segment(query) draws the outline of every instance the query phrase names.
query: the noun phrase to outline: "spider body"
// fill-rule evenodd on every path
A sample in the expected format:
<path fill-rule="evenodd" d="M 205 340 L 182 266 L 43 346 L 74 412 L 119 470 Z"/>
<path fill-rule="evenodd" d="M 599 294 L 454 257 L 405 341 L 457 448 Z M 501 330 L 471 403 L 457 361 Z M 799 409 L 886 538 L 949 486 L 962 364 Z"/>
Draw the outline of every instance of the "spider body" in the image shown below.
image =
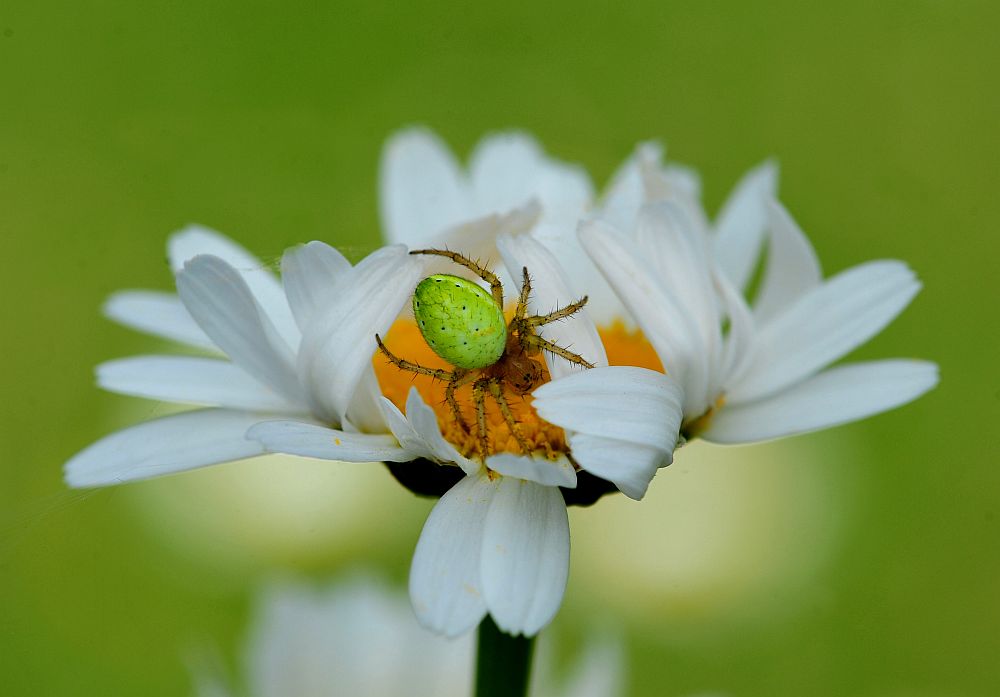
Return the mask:
<path fill-rule="evenodd" d="M 421 334 L 434 352 L 455 367 L 470 370 L 490 366 L 500 360 L 507 344 L 507 328 L 503 312 L 486 290 L 466 279 L 446 274 L 438 274 L 426 278 L 417 285 L 413 297 L 413 311 Z"/>
<path fill-rule="evenodd" d="M 486 394 L 493 398 L 522 452 L 530 455 L 531 448 L 514 418 L 505 394 L 508 389 L 518 395 L 527 394 L 544 379 L 545 370 L 537 358 L 543 349 L 583 367 L 592 368 L 592 364 L 580 356 L 538 335 L 537 327 L 574 315 L 587 303 L 586 296 L 574 303 L 545 315 L 526 315 L 531 286 L 527 268 L 522 269 L 523 279 L 514 315 L 508 323 L 503 315 L 503 293 L 500 281 L 489 269 L 455 252 L 444 250 L 414 250 L 409 253 L 443 256 L 473 271 L 491 286 L 489 292 L 466 279 L 446 274 L 433 275 L 421 281 L 415 289 L 413 301 L 414 315 L 422 336 L 435 353 L 454 367 L 451 371 L 425 367 L 395 356 L 376 333 L 376 341 L 381 352 L 398 368 L 447 382 L 445 396 L 457 424 L 467 433 L 471 432 L 455 397 L 455 389 L 471 384 L 476 418 L 476 434 L 480 459 L 484 461 L 490 452 L 485 405 Z"/>

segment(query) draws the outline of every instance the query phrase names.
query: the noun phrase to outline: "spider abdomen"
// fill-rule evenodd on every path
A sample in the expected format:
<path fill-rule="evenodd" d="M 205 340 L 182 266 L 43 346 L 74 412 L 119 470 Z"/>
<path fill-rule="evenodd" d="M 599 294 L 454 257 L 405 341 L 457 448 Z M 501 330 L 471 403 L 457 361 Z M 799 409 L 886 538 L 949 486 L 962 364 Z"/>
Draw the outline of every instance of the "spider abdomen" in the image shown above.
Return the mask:
<path fill-rule="evenodd" d="M 487 367 L 497 362 L 503 354 L 507 340 L 506 322 L 502 310 L 490 293 L 471 281 L 449 274 L 438 274 L 427 277 L 416 286 L 413 298 L 413 311 L 418 326 L 426 342 L 437 355 L 456 367 L 470 370 Z"/>

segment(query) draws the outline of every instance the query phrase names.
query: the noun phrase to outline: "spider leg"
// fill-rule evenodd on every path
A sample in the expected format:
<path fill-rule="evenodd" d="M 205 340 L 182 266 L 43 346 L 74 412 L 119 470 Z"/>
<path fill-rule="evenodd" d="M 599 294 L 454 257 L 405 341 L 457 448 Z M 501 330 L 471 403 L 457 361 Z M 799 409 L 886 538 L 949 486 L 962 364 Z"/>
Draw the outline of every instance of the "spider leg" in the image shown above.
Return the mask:
<path fill-rule="evenodd" d="M 468 434 L 470 431 L 469 427 L 462 414 L 454 394 L 456 389 L 470 383 L 475 379 L 476 373 L 472 372 L 464 372 L 460 373 L 456 370 L 451 380 L 448 384 L 445 391 L 445 398 L 451 409 L 456 422 Z"/>
<path fill-rule="evenodd" d="M 582 357 L 554 343 L 547 340 L 536 334 L 522 334 L 520 338 L 524 345 L 536 347 L 554 354 L 574 364 L 589 368 L 594 368 L 594 365 Z"/>
<path fill-rule="evenodd" d="M 497 403 L 506 422 L 523 453 L 527 455 L 531 452 L 531 448 L 526 439 L 518 423 L 515 419 L 503 391 L 501 382 L 495 378 L 490 380 L 488 387 L 491 394 Z"/>
<path fill-rule="evenodd" d="M 479 445 L 479 457 L 484 464 L 489 454 L 489 447 L 485 406 L 485 393 L 490 380 L 489 378 L 480 378 L 473 385 L 473 399 L 476 411 L 478 441 Z"/>
<path fill-rule="evenodd" d="M 523 279 L 514 317 L 511 324 L 517 323 L 520 324 L 524 319 L 527 312 L 527 306 L 529 298 L 531 286 L 530 276 L 526 267 L 522 267 Z"/>
<path fill-rule="evenodd" d="M 447 258 L 458 264 L 471 270 L 490 285 L 493 298 L 497 303 L 499 307 L 503 308 L 503 294 L 501 282 L 497 276 L 484 266 L 458 253 L 449 250 L 429 249 L 421 249 L 408 252 L 413 255 L 419 254 L 428 255 L 435 255 Z"/>
<path fill-rule="evenodd" d="M 587 302 L 589 297 L 585 296 L 573 303 L 555 311 L 545 315 L 537 315 L 524 318 L 524 325 L 534 327 L 540 326 L 569 317 L 583 308 Z"/>
<path fill-rule="evenodd" d="M 444 381 L 452 381 L 454 378 L 454 372 L 437 369 L 428 368 L 404 359 L 399 358 L 392 353 L 384 344 L 377 333 L 375 336 L 379 349 L 388 359 L 392 363 L 399 369 L 430 377 Z"/>

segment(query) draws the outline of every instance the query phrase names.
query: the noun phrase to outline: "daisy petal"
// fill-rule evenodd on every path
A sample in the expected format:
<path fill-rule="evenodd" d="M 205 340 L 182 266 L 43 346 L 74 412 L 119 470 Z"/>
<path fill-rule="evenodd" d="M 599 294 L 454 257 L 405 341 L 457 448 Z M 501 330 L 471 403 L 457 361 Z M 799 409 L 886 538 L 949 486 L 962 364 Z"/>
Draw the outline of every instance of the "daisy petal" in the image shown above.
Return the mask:
<path fill-rule="evenodd" d="M 709 441 L 732 444 L 765 440 L 802 433 L 850 422 L 903 405 L 925 393 L 938 383 L 938 369 L 935 364 L 924 361 L 893 359 L 837 366 L 772 397 L 755 402 L 721 409 L 702 436 Z"/>
<path fill-rule="evenodd" d="M 487 466 L 498 473 L 548 486 L 571 488 L 577 488 L 577 477 L 576 472 L 568 459 L 562 456 L 557 462 L 541 457 L 521 456 L 508 453 L 501 453 L 488 457 Z"/>
<path fill-rule="evenodd" d="M 191 225 L 171 235 L 168 241 L 168 254 L 173 271 L 177 275 L 184 267 L 186 262 L 200 255 L 211 255 L 224 260 L 242 276 L 253 295 L 283 337 L 293 348 L 297 346 L 300 335 L 281 285 L 273 272 L 260 260 L 244 248 L 218 232 L 203 226 Z"/>
<path fill-rule="evenodd" d="M 435 459 L 442 462 L 452 462 L 458 465 L 469 475 L 479 474 L 482 469 L 479 464 L 461 455 L 442 435 L 439 427 L 436 413 L 424 402 L 416 388 L 411 388 L 408 394 L 406 406 L 406 418 L 420 437 L 428 444 Z"/>
<path fill-rule="evenodd" d="M 558 489 L 510 477 L 502 477 L 486 517 L 482 543 L 481 578 L 488 608 L 498 627 L 510 634 L 532 636 L 552 620 L 562 601 L 568 575 L 570 543 L 566 505 Z"/>
<path fill-rule="evenodd" d="M 409 580 L 409 590 L 413 606 L 419 621 L 426 628 L 455 638 L 477 625 L 486 613 L 486 604 L 481 583 L 480 562 L 486 516 L 498 486 L 486 476 L 467 476 L 447 492 L 434 507 L 424 526 L 414 552 Z"/>
<path fill-rule="evenodd" d="M 650 268 L 663 271 L 660 280 L 691 320 L 692 329 L 696 330 L 700 338 L 699 343 L 705 353 L 714 358 L 721 343 L 720 325 L 711 274 L 712 270 L 702 232 L 694 226 L 674 204 L 663 203 L 645 206 L 640 213 L 636 230 L 636 243 L 642 249 Z"/>
<path fill-rule="evenodd" d="M 65 466 L 65 481 L 72 487 L 102 486 L 149 478 L 262 454 L 264 450 L 260 444 L 246 439 L 246 429 L 271 416 L 220 409 L 207 409 L 176 414 L 143 423 L 115 432 L 91 445 L 70 459 Z"/>
<path fill-rule="evenodd" d="M 282 257 L 282 280 L 287 299 L 299 327 L 303 328 L 317 310 L 330 302 L 335 285 L 351 268 L 350 262 L 337 250 L 322 242 L 314 241 L 287 250 Z"/>
<path fill-rule="evenodd" d="M 621 298 L 668 371 L 683 381 L 686 412 L 701 413 L 706 406 L 708 370 L 707 355 L 701 350 L 697 330 L 691 325 L 687 313 L 682 312 L 676 301 L 636 257 L 628 247 L 628 243 L 610 227 L 598 221 L 589 221 L 581 225 L 579 235 L 581 242 L 593 261 Z"/>
<path fill-rule="evenodd" d="M 764 232 L 767 224 L 766 201 L 775 196 L 777 188 L 778 168 L 774 162 L 768 161 L 749 171 L 736 186 L 724 204 L 716 220 L 714 240 L 715 256 L 723 270 L 739 291 L 745 289 L 759 260 Z"/>
<path fill-rule="evenodd" d="M 694 172 L 678 166 L 662 166 L 659 154 L 654 157 L 652 151 L 639 151 L 639 166 L 645 192 L 645 203 L 669 203 L 681 213 L 691 227 L 704 239 L 705 233 L 710 227 L 708 219 L 700 202 L 700 181 Z"/>
<path fill-rule="evenodd" d="M 305 403 L 294 367 L 293 354 L 256 301 L 243 277 L 222 259 L 212 256 L 197 256 L 187 262 L 177 276 L 178 292 L 187 309 L 205 332 L 232 360 L 249 374 L 296 403 Z"/>
<path fill-rule="evenodd" d="M 189 314 L 181 301 L 175 294 L 156 291 L 133 290 L 115 292 L 108 298 L 103 307 L 103 312 L 105 316 L 125 326 L 150 334 L 198 348 L 214 351 L 219 350 Z"/>
<path fill-rule="evenodd" d="M 547 383 L 533 392 L 533 405 L 540 417 L 569 431 L 569 441 L 574 459 L 583 469 L 613 483 L 626 495 L 635 499 L 641 499 L 657 469 L 670 464 L 681 424 L 681 390 L 676 381 L 661 373 L 641 368 L 614 366 L 588 371 Z"/>
<path fill-rule="evenodd" d="M 634 153 L 614 173 L 605 191 L 600 208 L 600 217 L 616 228 L 623 230 L 631 229 L 639 210 L 646 201 L 646 191 L 642 169 L 646 161 L 654 162 L 658 165 L 662 158 L 663 147 L 657 142 L 647 142 L 639 145 Z"/>
<path fill-rule="evenodd" d="M 247 431 L 246 437 L 259 442 L 267 452 L 280 453 L 330 460 L 352 462 L 405 462 L 413 459 L 413 455 L 401 447 L 393 436 L 349 433 L 306 422 L 289 420 L 274 420 L 258 423 Z"/>
<path fill-rule="evenodd" d="M 105 362 L 96 368 L 98 386 L 113 392 L 169 402 L 226 407 L 255 411 L 297 412 L 301 409 L 251 377 L 238 366 L 220 359 L 184 356 L 137 356 Z"/>
<path fill-rule="evenodd" d="M 345 430 L 366 433 L 386 433 L 387 427 L 380 402 L 382 398 L 381 388 L 375 374 L 373 365 L 369 364 L 363 373 L 353 398 L 350 403 L 342 426 Z"/>
<path fill-rule="evenodd" d="M 441 463 L 449 463 L 457 465 L 468 475 L 478 474 L 481 468 L 478 464 L 462 456 L 441 434 L 434 411 L 426 405 L 415 388 L 411 388 L 407 400 L 405 417 L 391 401 L 384 397 L 380 398 L 380 406 L 388 426 L 402 447 L 414 454 L 413 458 L 422 457 Z"/>
<path fill-rule="evenodd" d="M 298 368 L 304 384 L 313 386 L 310 393 L 316 411 L 326 420 L 342 424 L 359 384 L 370 366 L 373 353 L 376 349 L 375 333 L 384 335 L 411 294 L 422 273 L 423 263 L 418 257 L 410 256 L 402 245 L 381 248 L 364 259 L 347 274 L 332 304 L 315 317 L 302 342 L 298 357 Z"/>
<path fill-rule="evenodd" d="M 759 324 L 773 317 L 821 283 L 822 277 L 819 261 L 812 246 L 790 214 L 778 201 L 773 199 L 767 202 L 767 209 L 770 233 L 766 268 L 760 290 L 754 302 L 754 316 Z"/>
<path fill-rule="evenodd" d="M 681 389 L 677 382 L 667 375 L 643 368 L 623 366 L 609 366 L 585 371 L 543 384 L 532 393 L 534 407 L 540 418 L 567 430 L 647 445 L 669 453 L 675 448 L 681 418 Z"/>
<path fill-rule="evenodd" d="M 505 235 L 496 240 L 509 273 L 520 283 L 523 277 L 522 269 L 527 268 L 530 274 L 532 291 L 529 301 L 529 311 L 533 314 L 547 314 L 579 300 L 569 289 L 569 284 L 555 258 L 542 244 L 528 236 L 516 237 Z M 539 328 L 539 334 L 544 338 L 572 351 L 595 365 L 608 365 L 603 345 L 595 325 L 590 319 L 585 307 L 572 316 Z M 560 357 L 544 352 L 547 366 L 553 379 L 579 371 L 583 368 Z"/>
<path fill-rule="evenodd" d="M 642 500 L 657 470 L 672 463 L 673 454 L 660 449 L 641 444 L 586 434 L 574 434 L 570 443 L 574 458 L 580 467 L 594 475 L 611 482 L 624 494 L 634 500 Z"/>
<path fill-rule="evenodd" d="M 418 248 L 432 236 L 455 224 L 472 217 L 471 194 L 457 162 L 447 147 L 435 134 L 424 128 L 413 128 L 395 134 L 387 142 L 383 150 L 379 174 L 379 197 L 382 226 L 389 243 L 404 243 Z"/>
<path fill-rule="evenodd" d="M 501 212 L 523 204 L 533 197 L 541 200 L 546 220 L 574 218 L 588 207 L 592 198 L 592 186 L 588 176 L 582 168 L 558 162 L 547 157 L 538 143 L 530 135 L 511 131 L 484 138 L 475 149 L 470 160 L 470 172 L 474 199 L 479 210 Z"/>
<path fill-rule="evenodd" d="M 715 274 L 714 280 L 724 315 L 729 321 L 729 330 L 724 341 L 724 347 L 716 376 L 716 382 L 710 385 L 710 393 L 717 394 L 728 384 L 735 384 L 744 373 L 752 357 L 752 350 L 756 329 L 751 312 L 744 299 L 724 274 Z"/>
<path fill-rule="evenodd" d="M 727 386 L 727 400 L 731 406 L 768 396 L 814 373 L 868 340 L 880 331 L 908 305 L 921 286 L 905 263 L 894 261 L 872 261 L 844 271 L 814 289 L 761 329 L 757 335 L 755 352 L 744 378 L 735 385 Z"/>

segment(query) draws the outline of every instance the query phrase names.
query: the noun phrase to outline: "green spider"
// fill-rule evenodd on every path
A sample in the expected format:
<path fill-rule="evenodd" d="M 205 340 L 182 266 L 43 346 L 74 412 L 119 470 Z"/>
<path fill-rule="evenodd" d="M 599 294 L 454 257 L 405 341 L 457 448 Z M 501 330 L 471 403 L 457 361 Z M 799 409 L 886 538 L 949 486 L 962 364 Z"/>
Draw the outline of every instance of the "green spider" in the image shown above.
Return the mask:
<path fill-rule="evenodd" d="M 457 424 L 467 433 L 471 432 L 455 397 L 455 389 L 471 384 L 476 417 L 479 456 L 484 462 L 489 453 L 485 400 L 487 392 L 495 400 L 505 421 L 523 453 L 530 454 L 531 448 L 513 415 L 505 394 L 506 386 L 518 395 L 524 395 L 536 387 L 544 377 L 543 366 L 534 359 L 543 349 L 577 365 L 592 369 L 594 365 L 580 356 L 537 335 L 536 328 L 569 317 L 584 307 L 587 297 L 548 314 L 528 316 L 527 309 L 531 286 L 527 267 L 522 269 L 523 279 L 514 315 L 508 324 L 503 313 L 503 290 L 498 277 L 487 268 L 456 252 L 434 249 L 421 249 L 409 253 L 441 256 L 469 269 L 489 284 L 490 293 L 470 280 L 448 274 L 431 275 L 418 283 L 413 296 L 413 312 L 422 336 L 435 353 L 454 367 L 451 371 L 425 367 L 395 356 L 376 333 L 376 341 L 381 352 L 399 369 L 447 382 L 445 396 Z"/>

